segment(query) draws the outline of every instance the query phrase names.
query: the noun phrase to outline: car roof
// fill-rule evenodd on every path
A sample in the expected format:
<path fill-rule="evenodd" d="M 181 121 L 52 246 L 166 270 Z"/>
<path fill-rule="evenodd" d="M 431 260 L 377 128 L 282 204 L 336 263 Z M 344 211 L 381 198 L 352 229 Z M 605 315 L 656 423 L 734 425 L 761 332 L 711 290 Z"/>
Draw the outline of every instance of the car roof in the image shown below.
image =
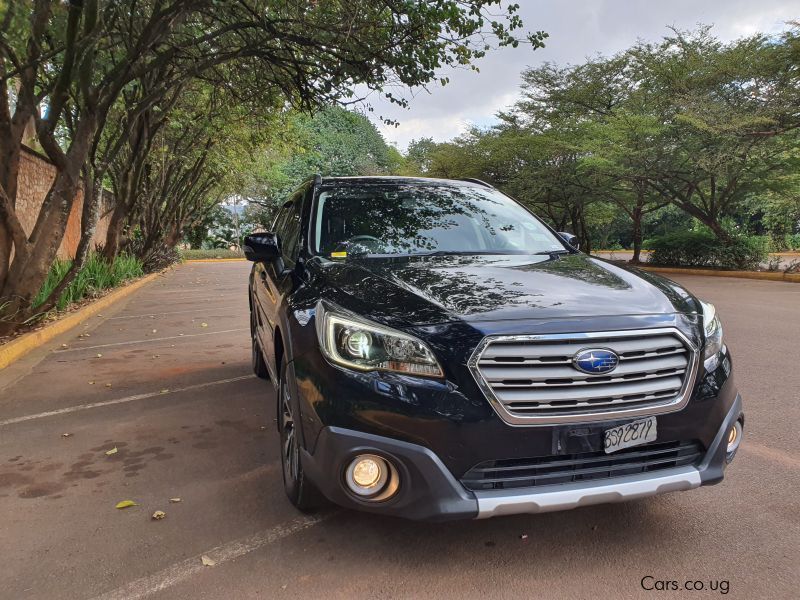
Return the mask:
<path fill-rule="evenodd" d="M 320 185 L 324 187 L 335 185 L 337 186 L 360 185 L 400 185 L 404 184 L 421 185 L 440 185 L 470 187 L 492 187 L 487 184 L 476 180 L 445 179 L 441 178 L 399 176 L 353 176 L 351 177 L 322 177 Z"/>

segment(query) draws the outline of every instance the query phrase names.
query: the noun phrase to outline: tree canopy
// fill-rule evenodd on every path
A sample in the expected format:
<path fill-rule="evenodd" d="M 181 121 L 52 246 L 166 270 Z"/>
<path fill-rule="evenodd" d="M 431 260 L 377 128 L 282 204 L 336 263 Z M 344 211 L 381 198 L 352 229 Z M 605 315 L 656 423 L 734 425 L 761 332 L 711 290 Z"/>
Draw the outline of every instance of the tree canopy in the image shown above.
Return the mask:
<path fill-rule="evenodd" d="M 659 43 L 641 42 L 612 57 L 594 57 L 581 64 L 565 66 L 547 64 L 522 72 L 522 96 L 509 110 L 499 113 L 499 124 L 486 130 L 473 130 L 451 142 L 435 144 L 425 139 L 410 144 L 409 158 L 424 173 L 441 176 L 472 176 L 489 180 L 533 207 L 560 229 L 570 226 L 587 250 L 595 240 L 608 240 L 606 233 L 622 214 L 629 223 L 626 236 L 639 256 L 645 223 L 675 210 L 710 230 L 724 244 L 751 229 L 747 218 L 761 211 L 765 223 L 782 223 L 776 232 L 793 233 L 800 224 L 791 221 L 800 195 L 797 178 L 800 72 L 797 61 L 799 32 L 796 24 L 779 36 L 755 35 L 723 44 L 705 26 L 691 32 L 674 30 Z"/>
<path fill-rule="evenodd" d="M 40 289 L 60 245 L 79 187 L 85 191 L 80 245 L 71 269 L 38 310 L 46 310 L 81 268 L 88 254 L 104 185 L 116 177 L 137 198 L 152 198 L 155 184 L 165 193 L 164 179 L 152 178 L 155 171 L 168 172 L 149 155 L 156 151 L 163 157 L 188 153 L 201 162 L 203 174 L 226 150 L 216 140 L 223 130 L 204 119 L 183 119 L 185 134 L 174 131 L 197 95 L 197 106 L 206 106 L 203 86 L 228 93 L 230 107 L 259 104 L 263 113 L 280 113 L 290 107 L 303 110 L 362 101 L 355 89 L 382 94 L 394 102 L 407 105 L 400 89 L 448 80 L 442 68 L 470 66 L 493 47 L 528 43 L 538 47 L 546 35 L 541 32 L 519 36 L 522 25 L 516 5 L 502 4 L 500 0 L 362 1 L 208 0 L 9 0 L 0 5 L 0 317 L 0 336 L 33 317 L 32 300 Z M 20 155 L 32 125 L 37 144 L 58 170 L 31 232 L 24 229 L 16 213 Z M 133 225 L 155 229 L 142 206 L 127 206 L 117 217 L 108 255 L 117 252 L 121 230 Z M 166 240 L 177 227 L 159 222 L 176 207 L 145 200 L 148 211 L 159 206 L 158 229 Z M 218 188 L 208 182 L 194 184 L 206 201 Z M 116 166 L 126 156 L 138 165 L 125 176 Z M 204 155 L 205 125 L 215 130 Z M 179 140 L 197 140 L 190 151 Z M 183 181 L 199 179 L 190 173 Z"/>

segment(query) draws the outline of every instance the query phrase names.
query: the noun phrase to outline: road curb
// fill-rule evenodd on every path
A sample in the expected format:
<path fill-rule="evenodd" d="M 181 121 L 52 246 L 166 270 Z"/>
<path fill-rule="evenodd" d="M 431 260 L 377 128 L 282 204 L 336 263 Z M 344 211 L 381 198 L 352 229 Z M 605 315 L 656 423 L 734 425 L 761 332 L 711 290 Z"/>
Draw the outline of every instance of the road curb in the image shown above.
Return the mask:
<path fill-rule="evenodd" d="M 245 261 L 245 258 L 216 258 L 214 259 L 188 259 L 182 262 L 189 263 L 204 263 L 227 262 L 238 262 Z"/>
<path fill-rule="evenodd" d="M 750 279 L 759 280 L 800 283 L 800 273 L 769 272 L 747 271 L 728 271 L 704 269 L 673 268 L 665 267 L 653 267 L 637 265 L 639 269 L 652 272 L 671 274 L 698 275 L 706 276 Z"/>
<path fill-rule="evenodd" d="M 77 326 L 93 316 L 157 278 L 162 273 L 154 273 L 141 278 L 123 287 L 118 289 L 82 308 L 37 330 L 23 335 L 0 347 L 0 369 L 4 368 L 35 349 Z"/>

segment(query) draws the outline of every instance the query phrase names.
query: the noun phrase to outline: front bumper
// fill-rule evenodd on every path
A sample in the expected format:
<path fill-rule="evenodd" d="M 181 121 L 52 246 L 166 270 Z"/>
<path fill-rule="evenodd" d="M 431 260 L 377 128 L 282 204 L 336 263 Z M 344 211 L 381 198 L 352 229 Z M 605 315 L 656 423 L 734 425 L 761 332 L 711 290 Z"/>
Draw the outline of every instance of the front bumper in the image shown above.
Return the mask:
<path fill-rule="evenodd" d="M 737 419 L 743 418 L 741 397 L 737 395 L 700 463 L 695 466 L 685 466 L 648 473 L 581 482 L 504 490 L 469 491 L 457 480 L 434 452 L 423 446 L 376 435 L 330 426 L 322 428 L 313 452 L 304 451 L 302 461 L 307 475 L 331 501 L 346 507 L 414 519 L 435 519 L 480 518 L 525 513 L 536 513 L 563 510 L 584 506 L 642 498 L 673 491 L 680 491 L 721 482 L 726 465 L 727 433 Z M 346 491 L 341 475 L 344 467 L 354 456 L 365 453 L 379 454 L 393 461 L 400 474 L 400 489 L 392 499 L 379 503 L 371 503 L 358 499 Z"/>

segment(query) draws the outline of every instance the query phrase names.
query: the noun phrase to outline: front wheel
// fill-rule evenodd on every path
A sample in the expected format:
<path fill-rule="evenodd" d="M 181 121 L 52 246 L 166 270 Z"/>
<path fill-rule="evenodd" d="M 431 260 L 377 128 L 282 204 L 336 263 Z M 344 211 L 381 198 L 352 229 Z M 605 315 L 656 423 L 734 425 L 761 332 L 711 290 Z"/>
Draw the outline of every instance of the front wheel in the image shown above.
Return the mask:
<path fill-rule="evenodd" d="M 301 441 L 300 422 L 297 406 L 292 398 L 287 365 L 284 358 L 281 365 L 281 372 L 278 396 L 278 418 L 281 452 L 281 460 L 285 492 L 291 503 L 302 512 L 310 512 L 319 507 L 323 502 L 322 496 L 312 483 L 306 478 L 300 458 Z"/>

